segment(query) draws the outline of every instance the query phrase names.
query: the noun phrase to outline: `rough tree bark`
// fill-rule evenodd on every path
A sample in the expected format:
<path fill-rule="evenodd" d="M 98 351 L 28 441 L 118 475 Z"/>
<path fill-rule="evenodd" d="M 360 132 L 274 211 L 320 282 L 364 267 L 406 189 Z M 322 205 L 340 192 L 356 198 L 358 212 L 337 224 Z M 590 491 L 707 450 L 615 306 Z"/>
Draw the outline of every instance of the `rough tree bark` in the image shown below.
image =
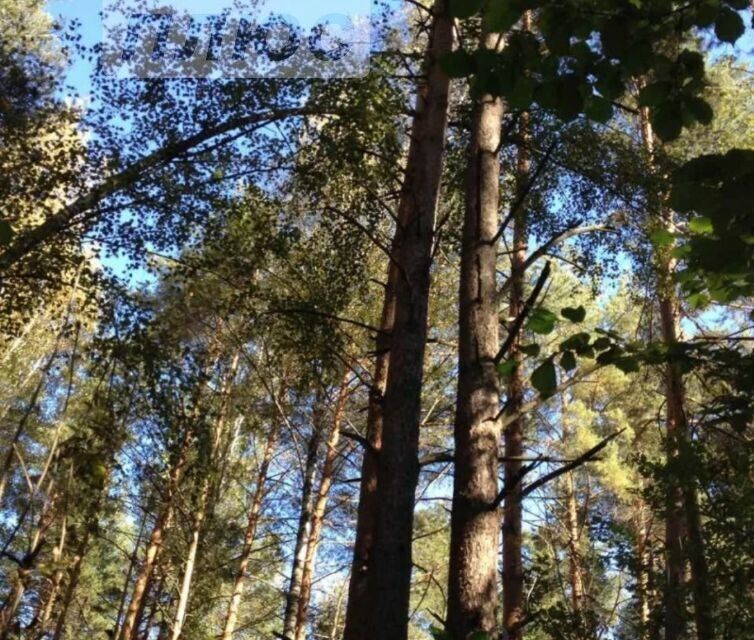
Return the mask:
<path fill-rule="evenodd" d="M 383 435 L 378 474 L 378 504 L 374 545 L 368 580 L 370 615 L 366 638 L 402 640 L 407 636 L 412 559 L 411 549 L 415 489 L 418 481 L 419 465 L 417 459 L 430 284 L 435 218 L 441 180 L 448 115 L 449 78 L 442 69 L 441 58 L 453 48 L 453 21 L 448 15 L 444 0 L 439 0 L 433 7 L 434 14 L 426 67 L 426 80 L 420 89 L 400 204 L 393 256 L 400 272 L 395 284 L 395 316 L 390 345 L 390 364 L 383 408 Z"/>
<path fill-rule="evenodd" d="M 346 376 L 341 385 L 335 407 L 331 431 L 327 444 L 327 449 L 313 511 L 309 538 L 307 542 L 296 621 L 295 640 L 305 640 L 308 615 L 315 568 L 317 551 L 321 540 L 321 535 L 328 502 L 336 469 L 336 462 L 339 454 L 338 449 L 345 406 L 348 399 L 348 376 Z"/>
<path fill-rule="evenodd" d="M 499 313 L 496 294 L 497 254 L 496 238 L 500 223 L 500 148 L 504 105 L 501 99 L 485 95 L 475 105 L 466 179 L 466 206 L 462 237 L 459 318 L 459 357 L 458 386 L 454 433 L 455 445 L 454 487 L 451 526 L 447 628 L 454 639 L 462 640 L 478 630 L 492 635 L 497 625 L 499 522 L 495 501 L 499 493 L 498 467 L 500 432 L 498 416 L 500 404 L 500 383 L 495 361 L 499 348 Z M 486 34 L 481 45 L 491 50 L 502 48 L 502 35 Z"/>
<path fill-rule="evenodd" d="M 360 490 L 354 548 L 349 584 L 344 635 L 344 640 L 362 640 L 367 637 L 370 605 L 368 590 L 368 577 L 373 551 L 377 514 L 379 453 L 381 448 L 383 427 L 383 402 L 389 366 L 389 336 L 393 327 L 395 307 L 394 288 L 398 273 L 395 263 L 390 262 L 379 334 L 377 338 L 377 352 L 374 373 L 370 389 L 367 422 L 367 443 L 363 455 Z"/>
<path fill-rule="evenodd" d="M 518 335 L 511 346 L 511 358 L 519 364 L 512 373 L 507 386 L 507 402 L 510 416 L 519 416 L 507 425 L 504 432 L 505 456 L 504 481 L 507 492 L 503 510 L 503 626 L 509 640 L 522 640 L 525 611 L 522 536 L 523 504 L 521 475 L 523 470 L 525 418 L 521 415 L 525 402 L 526 383 L 522 364 L 521 339 Z M 522 313 L 525 303 L 525 283 L 528 247 L 527 240 L 527 211 L 522 201 L 513 217 L 513 245 L 511 264 L 509 317 L 516 318 Z M 530 153 L 523 143 L 518 149 L 517 188 L 520 196 L 524 191 L 530 175 Z M 525 144 L 529 139 L 529 114 L 523 113 L 519 124 L 521 134 Z"/>

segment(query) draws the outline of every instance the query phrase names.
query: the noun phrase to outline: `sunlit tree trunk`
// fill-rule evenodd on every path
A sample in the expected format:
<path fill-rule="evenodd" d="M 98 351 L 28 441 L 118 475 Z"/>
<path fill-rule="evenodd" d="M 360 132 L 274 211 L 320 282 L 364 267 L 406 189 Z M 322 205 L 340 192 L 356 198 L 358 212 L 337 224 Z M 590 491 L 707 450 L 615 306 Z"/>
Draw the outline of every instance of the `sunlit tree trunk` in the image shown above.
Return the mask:
<path fill-rule="evenodd" d="M 48 532 L 54 521 L 57 514 L 58 492 L 55 486 L 55 478 L 51 478 L 47 494 L 48 498 L 45 503 L 36 526 L 32 534 L 28 552 L 22 558 L 17 558 L 18 566 L 12 581 L 10 591 L 0 611 L 0 640 L 7 640 L 11 635 L 17 614 L 23 600 L 29 581 L 37 567 L 40 555 L 46 542 Z"/>
<path fill-rule="evenodd" d="M 435 219 L 442 172 L 448 113 L 449 79 L 442 68 L 440 59 L 453 48 L 453 24 L 444 1 L 440 0 L 433 7 L 434 15 L 426 69 L 426 79 L 419 92 L 408 160 L 405 172 L 393 255 L 400 272 L 395 283 L 395 315 L 390 344 L 390 363 L 383 409 L 383 439 L 379 460 L 376 534 L 369 574 L 370 619 L 366 638 L 403 640 L 407 635 L 412 564 L 412 537 L 415 491 L 418 480 L 418 446 L 431 272 Z"/>
<path fill-rule="evenodd" d="M 683 593 L 686 580 L 686 556 L 690 561 L 697 640 L 712 640 L 714 636 L 711 589 L 695 480 L 689 475 L 691 471 L 685 463 L 689 442 L 689 430 L 685 406 L 685 387 L 681 365 L 676 362 L 668 362 L 665 373 L 667 448 L 668 488 L 666 503 L 666 533 L 667 579 L 665 640 L 681 640 L 686 634 L 686 619 Z M 681 310 L 681 304 L 674 279 L 676 260 L 672 254 L 672 247 L 661 247 L 656 250 L 657 288 L 663 341 L 670 349 L 679 342 Z M 650 169 L 655 170 L 655 140 L 648 110 L 644 108 L 640 113 L 642 138 Z M 657 223 L 663 231 L 675 233 L 674 213 L 666 204 L 662 193 L 657 199 Z"/>
<path fill-rule="evenodd" d="M 171 640 L 177 640 L 181 638 L 189 602 L 200 543 L 205 521 L 207 517 L 208 505 L 210 498 L 213 493 L 213 476 L 220 466 L 219 454 L 225 433 L 229 415 L 231 394 L 234 380 L 238 371 L 239 357 L 237 354 L 233 359 L 230 368 L 224 377 L 220 391 L 220 408 L 209 439 L 210 445 L 207 455 L 208 463 L 201 471 L 203 475 L 200 479 L 200 488 L 192 518 L 192 525 L 188 550 L 184 566 L 183 577 L 171 634 Z M 217 483 L 221 481 L 218 473 Z"/>
<path fill-rule="evenodd" d="M 178 456 L 170 471 L 167 489 L 162 506 L 149 538 L 142 563 L 135 581 L 130 601 L 119 636 L 120 640 L 135 640 L 139 624 L 140 613 L 143 609 L 149 585 L 151 580 L 168 531 L 172 525 L 174 515 L 176 495 L 181 484 L 188 460 L 189 452 L 193 439 L 192 427 L 188 427 L 185 432 Z"/>
<path fill-rule="evenodd" d="M 379 453 L 381 448 L 383 428 L 383 404 L 390 358 L 390 335 L 394 324 L 395 302 L 394 292 L 396 280 L 399 274 L 396 265 L 390 262 L 379 334 L 377 338 L 377 352 L 368 404 L 366 444 L 363 455 L 355 540 L 347 600 L 344 640 L 361 640 L 367 637 L 370 603 L 368 588 L 368 576 L 373 554 L 377 514 Z"/>
<path fill-rule="evenodd" d="M 283 637 L 287 640 L 295 640 L 297 616 L 299 607 L 307 548 L 312 526 L 314 484 L 317 472 L 317 463 L 322 434 L 321 413 L 323 408 L 319 405 L 315 410 L 311 436 L 309 441 L 306 459 L 303 471 L 303 484 L 301 494 L 301 506 L 296 538 L 293 553 L 293 559 L 284 615 Z"/>
<path fill-rule="evenodd" d="M 65 514 L 62 521 L 59 542 L 53 550 L 53 561 L 56 567 L 50 579 L 49 586 L 44 600 L 42 600 L 41 609 L 32 626 L 39 625 L 38 637 L 43 637 L 54 610 L 65 573 L 62 564 L 64 558 L 67 535 L 67 517 Z"/>
<path fill-rule="evenodd" d="M 577 498 L 574 473 L 566 474 L 564 483 L 566 507 L 566 526 L 568 539 L 569 559 L 569 578 L 571 593 L 572 607 L 577 620 L 583 625 L 584 601 L 585 593 L 581 558 L 581 526 L 578 511 Z"/>
<path fill-rule="evenodd" d="M 513 370 L 507 386 L 507 403 L 510 415 L 520 416 L 506 426 L 504 434 L 505 453 L 504 480 L 506 495 L 503 510 L 503 624 L 508 640 L 522 640 L 525 611 L 522 536 L 523 512 L 521 475 L 523 467 L 525 419 L 521 415 L 525 397 L 526 384 L 523 367 L 523 356 L 520 350 L 521 341 L 519 336 L 514 340 L 511 350 L 511 357 L 519 365 Z M 511 261 L 509 317 L 516 318 L 522 313 L 525 302 L 526 261 L 528 248 L 527 237 L 528 231 L 526 206 L 521 202 L 513 217 L 513 243 Z M 527 146 L 529 139 L 529 114 L 523 113 L 519 125 L 523 144 L 519 147 L 517 165 L 517 189 L 519 199 L 524 192 L 530 175 L 530 154 Z"/>
<path fill-rule="evenodd" d="M 248 568 L 255 542 L 264 499 L 267 491 L 267 485 L 269 470 L 277 446 L 279 431 L 279 422 L 271 430 L 266 444 L 257 475 L 255 488 L 248 514 L 248 519 L 244 537 L 244 542 L 226 616 L 221 640 L 231 640 L 236 629 L 241 602 L 248 574 Z"/>
<path fill-rule="evenodd" d="M 321 540 L 322 529 L 335 472 L 344 411 L 348 396 L 348 376 L 341 384 L 334 412 L 331 432 L 327 444 L 327 449 L 313 511 L 310 534 L 307 543 L 301 585 L 301 590 L 298 605 L 295 635 L 295 640 L 305 640 L 308 614 L 316 562 L 317 551 Z"/>
<path fill-rule="evenodd" d="M 464 639 L 474 632 L 493 633 L 497 625 L 499 525 L 496 500 L 499 493 L 498 464 L 500 440 L 499 418 L 500 396 L 499 376 L 495 361 L 499 348 L 499 313 L 497 301 L 497 237 L 500 224 L 500 161 L 499 154 L 504 105 L 501 99 L 486 95 L 475 105 L 466 179 L 466 205 L 462 239 L 459 318 L 459 360 L 457 400 L 455 422 L 455 458 L 449 576 L 448 629 L 454 639 Z M 488 33 L 483 39 L 483 46 L 491 50 L 502 49 L 502 35 Z"/>
<path fill-rule="evenodd" d="M 641 498 L 637 502 L 636 515 L 636 584 L 638 611 L 638 620 L 640 627 L 640 640 L 650 640 L 650 615 L 651 611 L 650 602 L 650 574 L 652 567 L 652 562 L 649 538 L 650 534 L 647 521 L 646 506 Z"/>

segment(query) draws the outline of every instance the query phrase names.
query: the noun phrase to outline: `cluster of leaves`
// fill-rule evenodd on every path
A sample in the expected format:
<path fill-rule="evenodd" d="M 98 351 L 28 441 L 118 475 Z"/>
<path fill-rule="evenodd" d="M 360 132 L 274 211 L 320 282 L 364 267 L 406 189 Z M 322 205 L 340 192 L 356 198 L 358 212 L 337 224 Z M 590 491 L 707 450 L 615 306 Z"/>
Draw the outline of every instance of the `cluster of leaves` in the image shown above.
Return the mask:
<path fill-rule="evenodd" d="M 751 196 L 751 186 L 754 182 L 754 150 L 735 149 L 725 154 L 715 154 L 702 156 L 687 163 L 675 173 L 670 203 L 676 211 L 697 215 L 690 220 L 686 242 L 676 250 L 677 256 L 686 262 L 687 268 L 679 276 L 692 304 L 700 308 L 711 301 L 725 303 L 754 294 L 754 202 Z"/>
<path fill-rule="evenodd" d="M 453 77 L 473 77 L 472 86 L 477 93 L 505 96 L 512 108 L 526 109 L 535 103 L 568 121 L 582 114 L 598 122 L 607 122 L 613 115 L 615 103 L 637 77 L 651 78 L 652 82 L 642 90 L 641 103 L 651 109 L 653 126 L 662 140 L 674 140 L 686 128 L 698 122 L 709 125 L 713 110 L 700 94 L 704 88 L 705 65 L 702 56 L 692 51 L 668 51 L 667 43 L 680 40 L 695 29 L 714 27 L 717 37 L 724 42 L 735 43 L 745 32 L 745 24 L 737 11 L 748 8 L 748 0 L 706 0 L 702 2 L 681 3 L 670 0 L 604 0 L 544 2 L 540 0 L 450 0 L 450 13 L 457 18 L 470 18 L 482 12 L 484 28 L 491 33 L 506 33 L 506 46 L 499 52 L 483 48 L 473 52 L 459 50 L 445 59 L 446 70 Z M 510 31 L 526 12 L 537 9 L 535 30 L 541 38 L 528 31 Z"/>
<path fill-rule="evenodd" d="M 582 331 L 570 336 L 559 345 L 557 352 L 549 356 L 534 371 L 531 376 L 531 383 L 544 399 L 556 395 L 558 388 L 558 376 L 556 362 L 567 374 L 577 369 L 579 359 L 593 360 L 598 366 L 615 366 L 626 374 L 638 371 L 642 360 L 657 359 L 655 352 L 662 351 L 662 345 L 657 345 L 650 349 L 642 349 L 642 345 L 635 343 L 628 343 L 618 332 L 607 329 L 597 328 L 594 332 Z M 555 313 L 543 306 L 533 310 L 526 326 L 529 332 L 542 336 L 551 335 L 561 320 Z M 574 325 L 579 325 L 585 322 L 587 313 L 583 306 L 562 308 L 560 316 Z M 498 368 L 501 378 L 508 379 L 521 364 L 513 357 L 501 363 Z M 534 358 L 540 357 L 542 349 L 540 344 L 536 343 L 519 347 L 524 355 Z"/>

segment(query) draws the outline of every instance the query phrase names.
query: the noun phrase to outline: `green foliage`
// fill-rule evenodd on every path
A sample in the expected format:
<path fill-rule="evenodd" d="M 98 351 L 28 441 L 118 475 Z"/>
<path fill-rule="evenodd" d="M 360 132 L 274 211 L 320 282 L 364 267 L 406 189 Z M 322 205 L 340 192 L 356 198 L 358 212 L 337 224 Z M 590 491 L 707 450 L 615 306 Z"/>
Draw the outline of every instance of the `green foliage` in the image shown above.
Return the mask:
<path fill-rule="evenodd" d="M 549 310 L 543 307 L 538 307 L 532 311 L 526 326 L 527 329 L 537 334 L 544 335 L 548 335 L 554 331 L 557 321 L 557 316 Z"/>
<path fill-rule="evenodd" d="M 564 318 L 569 320 L 573 323 L 578 324 L 583 323 L 586 318 L 587 312 L 583 305 L 575 308 L 566 308 L 562 309 L 561 314 Z"/>
<path fill-rule="evenodd" d="M 724 42 L 735 43 L 744 33 L 744 23 L 736 11 L 739 1 L 712 3 L 680 3 L 667 0 L 645 3 L 622 0 L 583 2 L 499 1 L 486 5 L 478 0 L 458 0 L 450 5 L 451 14 L 463 20 L 481 12 L 487 29 L 506 33 L 517 23 L 525 11 L 534 10 L 541 40 L 530 33 L 515 31 L 509 33 L 506 47 L 500 54 L 482 50 L 473 56 L 458 52 L 449 57 L 446 67 L 453 77 L 474 76 L 472 86 L 476 92 L 505 96 L 515 108 L 526 109 L 533 102 L 554 112 L 566 123 L 583 113 L 596 122 L 608 122 L 613 114 L 613 101 L 621 97 L 627 85 L 637 76 L 652 78 L 652 82 L 641 89 L 639 103 L 650 108 L 652 123 L 658 136 L 666 142 L 678 138 L 683 130 L 694 123 L 709 124 L 713 115 L 711 107 L 700 95 L 705 86 L 705 62 L 698 52 L 683 49 L 673 59 L 661 46 L 666 40 L 714 24 L 717 37 Z"/>
<path fill-rule="evenodd" d="M 734 149 L 725 154 L 706 155 L 690 161 L 675 172 L 670 201 L 673 207 L 681 212 L 698 214 L 689 224 L 689 232 L 679 253 L 684 259 L 688 268 L 679 277 L 687 293 L 693 296 L 705 295 L 714 300 L 724 302 L 754 294 L 754 212 L 751 188 L 754 178 L 754 150 Z"/>
<path fill-rule="evenodd" d="M 557 374 L 553 359 L 551 357 L 538 367 L 533 373 L 531 377 L 532 386 L 538 391 L 543 398 L 547 398 L 551 397 L 555 394 L 557 387 Z"/>

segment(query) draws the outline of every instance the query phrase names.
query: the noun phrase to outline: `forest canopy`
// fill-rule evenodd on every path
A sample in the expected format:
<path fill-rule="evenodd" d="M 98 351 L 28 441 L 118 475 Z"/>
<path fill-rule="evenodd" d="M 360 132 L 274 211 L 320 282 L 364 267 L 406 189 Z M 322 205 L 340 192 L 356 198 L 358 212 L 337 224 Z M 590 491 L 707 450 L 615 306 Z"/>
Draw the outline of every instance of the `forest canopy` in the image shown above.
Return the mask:
<path fill-rule="evenodd" d="M 236 2 L 203 16 L 149 3 L 0 0 L 0 640 L 341 640 L 746 640 L 754 622 L 754 4 L 747 0 L 394 0 L 310 7 L 290 0 Z"/>

